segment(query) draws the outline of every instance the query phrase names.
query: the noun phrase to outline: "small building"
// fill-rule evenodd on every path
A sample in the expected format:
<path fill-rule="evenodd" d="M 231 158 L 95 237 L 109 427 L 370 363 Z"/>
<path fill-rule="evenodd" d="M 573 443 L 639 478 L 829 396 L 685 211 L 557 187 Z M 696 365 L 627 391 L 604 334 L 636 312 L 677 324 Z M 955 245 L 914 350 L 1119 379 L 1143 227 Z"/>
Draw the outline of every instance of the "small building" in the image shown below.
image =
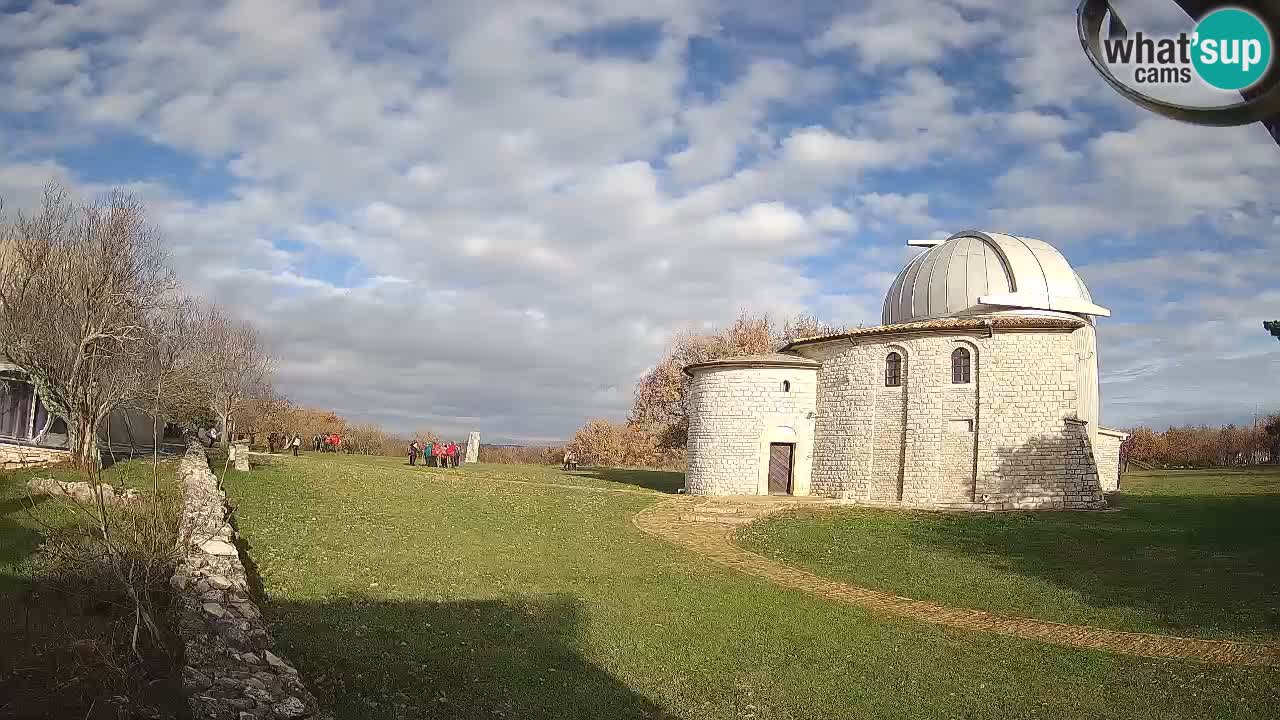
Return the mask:
<path fill-rule="evenodd" d="M 1119 445 L 1126 435 L 1100 426 L 1095 321 L 1110 311 L 1094 303 L 1083 281 L 1055 248 L 1039 240 L 968 230 L 942 240 L 912 243 L 928 247 L 901 271 L 886 294 L 880 326 L 793 341 L 779 353 L 697 363 L 684 369 L 690 376 L 687 493 L 704 495 L 761 494 L 818 495 L 869 504 L 972 509 L 1103 508 L 1105 492 L 1117 489 Z"/>
<path fill-rule="evenodd" d="M 0 470 L 62 462 L 71 460 L 67 420 L 52 413 L 45 407 L 34 384 L 22 369 L 12 364 L 0 362 Z M 98 442 L 106 463 L 113 462 L 113 454 L 125 457 L 154 449 L 152 416 L 137 410 L 117 407 L 109 416 L 98 434 Z M 162 452 L 180 451 L 183 446 L 182 430 L 170 424 L 160 423 Z"/>

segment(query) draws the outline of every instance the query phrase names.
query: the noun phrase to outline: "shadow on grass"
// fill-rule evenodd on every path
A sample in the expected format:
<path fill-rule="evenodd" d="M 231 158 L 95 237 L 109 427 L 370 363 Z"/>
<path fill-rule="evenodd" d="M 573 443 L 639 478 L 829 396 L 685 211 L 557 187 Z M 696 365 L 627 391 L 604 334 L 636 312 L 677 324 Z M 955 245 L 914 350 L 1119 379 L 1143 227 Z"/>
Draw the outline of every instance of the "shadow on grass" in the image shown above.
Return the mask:
<path fill-rule="evenodd" d="M 671 718 L 662 708 L 639 695 L 581 653 L 584 617 L 576 599 L 563 595 L 540 595 L 460 602 L 393 602 L 364 598 L 349 598 L 318 603 L 286 602 L 268 607 L 268 615 L 284 622 L 275 632 L 292 661 L 297 664 L 323 705 L 339 718 L 390 718 L 413 717 L 450 718 Z"/>
<path fill-rule="evenodd" d="M 601 468 L 590 468 L 569 472 L 584 477 L 588 477 L 611 482 L 633 485 L 663 493 L 674 494 L 684 486 L 685 477 L 683 472 L 643 469 L 631 469 L 599 467 Z"/>
<path fill-rule="evenodd" d="M 1197 496 L 1191 495 L 1111 495 L 1109 501 L 1118 512 L 1026 512 L 990 515 L 932 515 L 906 526 L 913 542 L 951 554 L 971 556 L 994 568 L 1042 580 L 1074 593 L 1094 608 L 1129 608 L 1157 624 L 1165 633 L 1226 634 L 1262 640 L 1280 640 L 1280 495 Z"/>
<path fill-rule="evenodd" d="M 139 642 L 142 658 L 133 654 L 129 646 L 134 617 L 123 594 L 104 584 L 104 576 L 84 572 L 84 562 L 62 565 L 40 548 L 47 531 L 27 515 L 29 509 L 47 503 L 56 507 L 61 501 L 52 498 L 11 496 L 0 501 L 0 719 L 75 718 L 98 720 L 125 717 L 174 717 L 186 712 L 181 700 L 180 678 L 171 663 L 178 649 L 155 646 L 144 633 Z M 156 595 L 161 617 L 167 616 L 168 596 L 162 589 Z M 67 527 L 64 521 L 54 527 L 55 531 Z"/>
<path fill-rule="evenodd" d="M 42 539 L 41 533 L 29 523 L 35 522 L 27 516 L 30 511 L 47 500 L 45 496 L 36 496 L 29 498 L 24 495 L 0 500 L 0 565 L 15 565 L 24 560 L 36 551 Z"/>
<path fill-rule="evenodd" d="M 1079 594 L 1092 607 L 1128 607 L 1174 631 L 1213 629 L 1245 634 L 1276 635 L 1280 625 L 1280 494 L 1236 495 L 1213 494 L 1166 495 L 1157 493 L 1142 495 L 1110 494 L 1109 506 L 1119 512 L 1041 513 L 1005 515 L 983 525 L 983 533 L 929 533 L 927 541 L 950 552 L 972 553 L 1024 575 L 1040 578 Z M 1086 437 L 1035 437 L 1019 448 L 999 453 L 998 476 L 1013 477 L 1049 457 L 1062 457 L 1078 447 L 1084 451 L 1082 461 L 1092 463 Z M 1098 492 L 1096 477 L 1084 491 Z"/>

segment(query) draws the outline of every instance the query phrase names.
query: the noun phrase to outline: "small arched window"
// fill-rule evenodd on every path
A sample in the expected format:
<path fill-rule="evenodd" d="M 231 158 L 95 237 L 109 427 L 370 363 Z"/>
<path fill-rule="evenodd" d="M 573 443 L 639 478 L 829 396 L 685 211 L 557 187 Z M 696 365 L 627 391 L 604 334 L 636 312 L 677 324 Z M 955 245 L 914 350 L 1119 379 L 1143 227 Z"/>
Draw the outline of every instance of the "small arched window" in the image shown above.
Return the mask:
<path fill-rule="evenodd" d="M 901 386 L 902 374 L 902 356 L 897 352 L 890 352 L 886 359 L 885 382 L 885 387 L 897 387 Z"/>
<path fill-rule="evenodd" d="M 782 391 L 785 393 L 790 392 L 791 386 L 789 380 L 784 380 L 782 384 Z"/>
<path fill-rule="evenodd" d="M 968 349 L 962 347 L 954 350 L 951 356 L 952 364 L 952 380 L 953 384 L 968 384 L 971 380 L 971 355 Z"/>

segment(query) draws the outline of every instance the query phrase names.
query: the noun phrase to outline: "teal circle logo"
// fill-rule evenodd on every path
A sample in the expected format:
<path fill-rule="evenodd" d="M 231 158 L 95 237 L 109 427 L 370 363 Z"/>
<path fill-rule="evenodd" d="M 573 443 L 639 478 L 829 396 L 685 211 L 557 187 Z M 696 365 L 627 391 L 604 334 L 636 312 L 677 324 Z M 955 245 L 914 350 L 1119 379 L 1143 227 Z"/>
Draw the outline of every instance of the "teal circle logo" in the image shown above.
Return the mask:
<path fill-rule="evenodd" d="M 1247 89 L 1262 78 L 1271 64 L 1273 53 L 1272 36 L 1260 18 L 1245 9 L 1229 7 L 1210 12 L 1196 25 L 1193 43 L 1192 63 L 1201 79 L 1215 88 L 1233 91 Z"/>

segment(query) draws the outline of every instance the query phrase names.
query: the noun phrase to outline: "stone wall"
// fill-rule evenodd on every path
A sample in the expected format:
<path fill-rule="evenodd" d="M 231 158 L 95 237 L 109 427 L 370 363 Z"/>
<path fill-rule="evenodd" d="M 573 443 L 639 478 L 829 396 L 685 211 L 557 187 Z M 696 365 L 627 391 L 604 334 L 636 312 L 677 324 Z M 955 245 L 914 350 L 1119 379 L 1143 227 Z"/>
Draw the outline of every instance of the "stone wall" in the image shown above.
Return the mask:
<path fill-rule="evenodd" d="M 816 406 L 815 369 L 768 367 L 704 368 L 695 372 L 689 392 L 689 426 L 686 490 L 693 495 L 767 494 L 768 445 L 772 442 L 794 443 L 793 472 L 793 494 L 805 495 L 810 493 L 810 469 L 814 451 L 814 414 Z"/>
<path fill-rule="evenodd" d="M 1105 428 L 1099 428 L 1096 434 L 1097 438 L 1094 448 L 1099 481 L 1103 492 L 1113 492 L 1119 490 L 1119 459 L 1120 447 L 1128 434 Z"/>
<path fill-rule="evenodd" d="M 179 612 L 179 631 L 185 648 L 184 687 L 193 720 L 250 720 L 258 718 L 318 718 L 318 705 L 293 667 L 272 651 L 273 641 L 250 594 L 249 580 L 238 553 L 230 508 L 209 467 L 203 446 L 193 442 L 178 466 L 177 476 L 184 496 L 181 538 L 185 558 L 172 579 Z"/>
<path fill-rule="evenodd" d="M 0 444 L 0 469 L 6 470 L 18 468 L 66 462 L 71 460 L 70 450 L 45 448 L 24 445 L 8 444 Z"/>
<path fill-rule="evenodd" d="M 817 421 L 812 483 L 813 493 L 868 503 L 981 509 L 1097 507 L 1103 504 L 1087 424 L 1072 423 L 1080 409 L 1078 383 L 1082 375 L 1081 340 L 1066 328 L 1033 330 L 961 330 L 944 333 L 908 333 L 849 338 L 798 347 L 796 352 L 823 363 L 817 377 Z M 970 350 L 971 383 L 952 384 L 951 353 L 960 346 Z M 903 355 L 903 387 L 884 387 L 885 360 L 891 351 Z"/>

